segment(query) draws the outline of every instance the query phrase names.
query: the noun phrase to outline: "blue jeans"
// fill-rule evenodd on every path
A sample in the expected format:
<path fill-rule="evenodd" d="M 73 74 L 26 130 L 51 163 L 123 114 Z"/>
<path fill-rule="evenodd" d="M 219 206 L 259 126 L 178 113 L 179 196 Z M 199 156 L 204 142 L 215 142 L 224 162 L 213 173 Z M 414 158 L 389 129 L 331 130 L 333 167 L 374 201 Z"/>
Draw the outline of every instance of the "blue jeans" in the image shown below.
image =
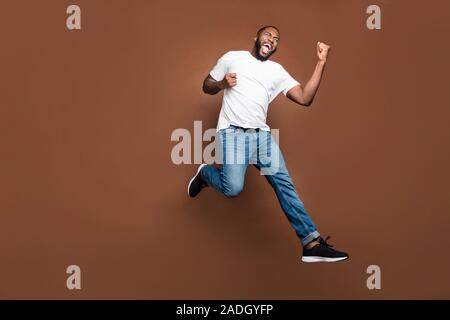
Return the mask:
<path fill-rule="evenodd" d="M 204 166 L 201 171 L 201 176 L 208 185 L 228 197 L 235 197 L 243 190 L 245 174 L 249 164 L 253 164 L 265 177 L 274 190 L 281 206 L 289 221 L 303 245 L 309 243 L 320 235 L 297 193 L 294 185 L 286 167 L 284 159 L 277 143 L 269 131 L 247 129 L 231 126 L 226 129 L 219 130 L 216 141 L 217 145 L 218 159 L 222 165 L 219 169 L 211 165 Z"/>

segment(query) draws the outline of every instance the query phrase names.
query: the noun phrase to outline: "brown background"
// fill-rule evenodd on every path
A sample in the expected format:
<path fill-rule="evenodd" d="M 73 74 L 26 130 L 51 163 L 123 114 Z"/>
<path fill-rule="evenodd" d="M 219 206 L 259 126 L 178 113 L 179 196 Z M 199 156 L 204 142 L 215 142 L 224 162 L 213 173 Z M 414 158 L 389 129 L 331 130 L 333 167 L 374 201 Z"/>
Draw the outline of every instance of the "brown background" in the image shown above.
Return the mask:
<path fill-rule="evenodd" d="M 66 30 L 66 8 L 72 1 L 48 1 L 1 1 L 1 60 L 0 298 L 241 299 L 450 298 L 450 241 L 449 152 L 448 44 L 450 4 L 446 1 L 200 1 L 76 0 L 82 11 L 82 31 Z M 172 164 L 170 133 L 177 128 L 193 129 L 193 120 L 203 120 L 204 129 L 216 126 L 221 96 L 206 96 L 201 91 L 201 82 L 219 57 L 228 50 L 252 48 L 254 32 L 263 24 L 275 24 L 281 29 L 282 41 L 274 58 L 302 83 L 308 80 L 315 63 L 315 45 L 318 40 L 332 44 L 332 52 L 321 88 L 312 108 L 300 108 L 281 96 L 271 105 L 269 117 L 272 128 L 280 128 L 282 148 L 290 171 L 305 203 L 322 233 L 332 235 L 334 244 L 350 252 L 351 260 L 338 264 L 300 264 L 301 248 L 270 187 L 254 168 L 248 170 L 245 191 L 232 201 L 208 189 L 193 201 L 185 195 L 186 184 L 197 166 Z M 371 31 L 366 28 L 366 7 L 372 3 L 382 6 L 382 31 Z M 69 291 L 66 287 L 66 266 L 77 263 L 82 269 L 82 291 Z M 366 268 L 374 263 L 382 269 L 382 290 L 368 291 Z"/>

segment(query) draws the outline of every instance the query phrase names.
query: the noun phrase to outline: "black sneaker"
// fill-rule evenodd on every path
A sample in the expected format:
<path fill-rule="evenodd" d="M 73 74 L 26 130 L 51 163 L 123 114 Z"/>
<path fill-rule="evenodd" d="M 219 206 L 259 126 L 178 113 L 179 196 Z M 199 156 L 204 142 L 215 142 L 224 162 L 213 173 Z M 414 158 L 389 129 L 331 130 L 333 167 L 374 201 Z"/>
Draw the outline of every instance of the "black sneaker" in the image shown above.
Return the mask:
<path fill-rule="evenodd" d="M 327 240 L 331 237 L 324 238 L 320 237 L 316 239 L 319 243 L 313 247 L 309 249 L 303 248 L 303 253 L 302 262 L 336 262 L 345 260 L 349 258 L 349 254 L 332 249 L 333 246 L 327 243 Z"/>
<path fill-rule="evenodd" d="M 201 164 L 193 178 L 191 179 L 188 185 L 188 189 L 187 190 L 189 197 L 194 197 L 198 195 L 203 188 L 207 186 L 206 184 L 201 177 L 200 172 L 203 167 L 207 165 L 205 164 Z"/>

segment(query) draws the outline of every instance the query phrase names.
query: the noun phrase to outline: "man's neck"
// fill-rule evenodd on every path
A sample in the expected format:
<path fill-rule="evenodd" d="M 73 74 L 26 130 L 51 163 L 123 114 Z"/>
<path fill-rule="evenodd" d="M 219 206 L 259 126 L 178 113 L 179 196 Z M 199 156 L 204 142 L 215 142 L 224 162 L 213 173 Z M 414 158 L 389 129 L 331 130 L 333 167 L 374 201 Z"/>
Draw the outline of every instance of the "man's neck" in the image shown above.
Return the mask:
<path fill-rule="evenodd" d="M 256 59 L 261 62 L 264 62 L 269 61 L 269 58 L 268 58 L 264 60 L 258 58 L 257 55 L 256 51 L 256 47 L 254 46 L 252 50 L 250 52 L 251 55 Z"/>

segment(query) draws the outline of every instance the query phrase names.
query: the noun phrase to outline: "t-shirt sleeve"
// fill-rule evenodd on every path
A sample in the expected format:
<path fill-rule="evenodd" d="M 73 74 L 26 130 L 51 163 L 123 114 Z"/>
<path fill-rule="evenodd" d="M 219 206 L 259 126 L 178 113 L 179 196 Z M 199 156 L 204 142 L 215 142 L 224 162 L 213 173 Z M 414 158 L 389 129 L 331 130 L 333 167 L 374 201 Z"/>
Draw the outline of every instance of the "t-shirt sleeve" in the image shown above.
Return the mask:
<path fill-rule="evenodd" d="M 220 81 L 223 79 L 227 72 L 229 67 L 230 56 L 230 52 L 229 52 L 225 54 L 220 58 L 219 59 L 214 67 L 210 72 L 211 77 L 215 79 L 216 81 Z"/>
<path fill-rule="evenodd" d="M 284 95 L 287 95 L 288 91 L 294 87 L 298 85 L 300 85 L 300 83 L 296 80 L 283 68 L 282 68 L 280 72 L 281 74 L 281 78 L 278 90 L 276 91 L 279 92 L 283 92 Z"/>

